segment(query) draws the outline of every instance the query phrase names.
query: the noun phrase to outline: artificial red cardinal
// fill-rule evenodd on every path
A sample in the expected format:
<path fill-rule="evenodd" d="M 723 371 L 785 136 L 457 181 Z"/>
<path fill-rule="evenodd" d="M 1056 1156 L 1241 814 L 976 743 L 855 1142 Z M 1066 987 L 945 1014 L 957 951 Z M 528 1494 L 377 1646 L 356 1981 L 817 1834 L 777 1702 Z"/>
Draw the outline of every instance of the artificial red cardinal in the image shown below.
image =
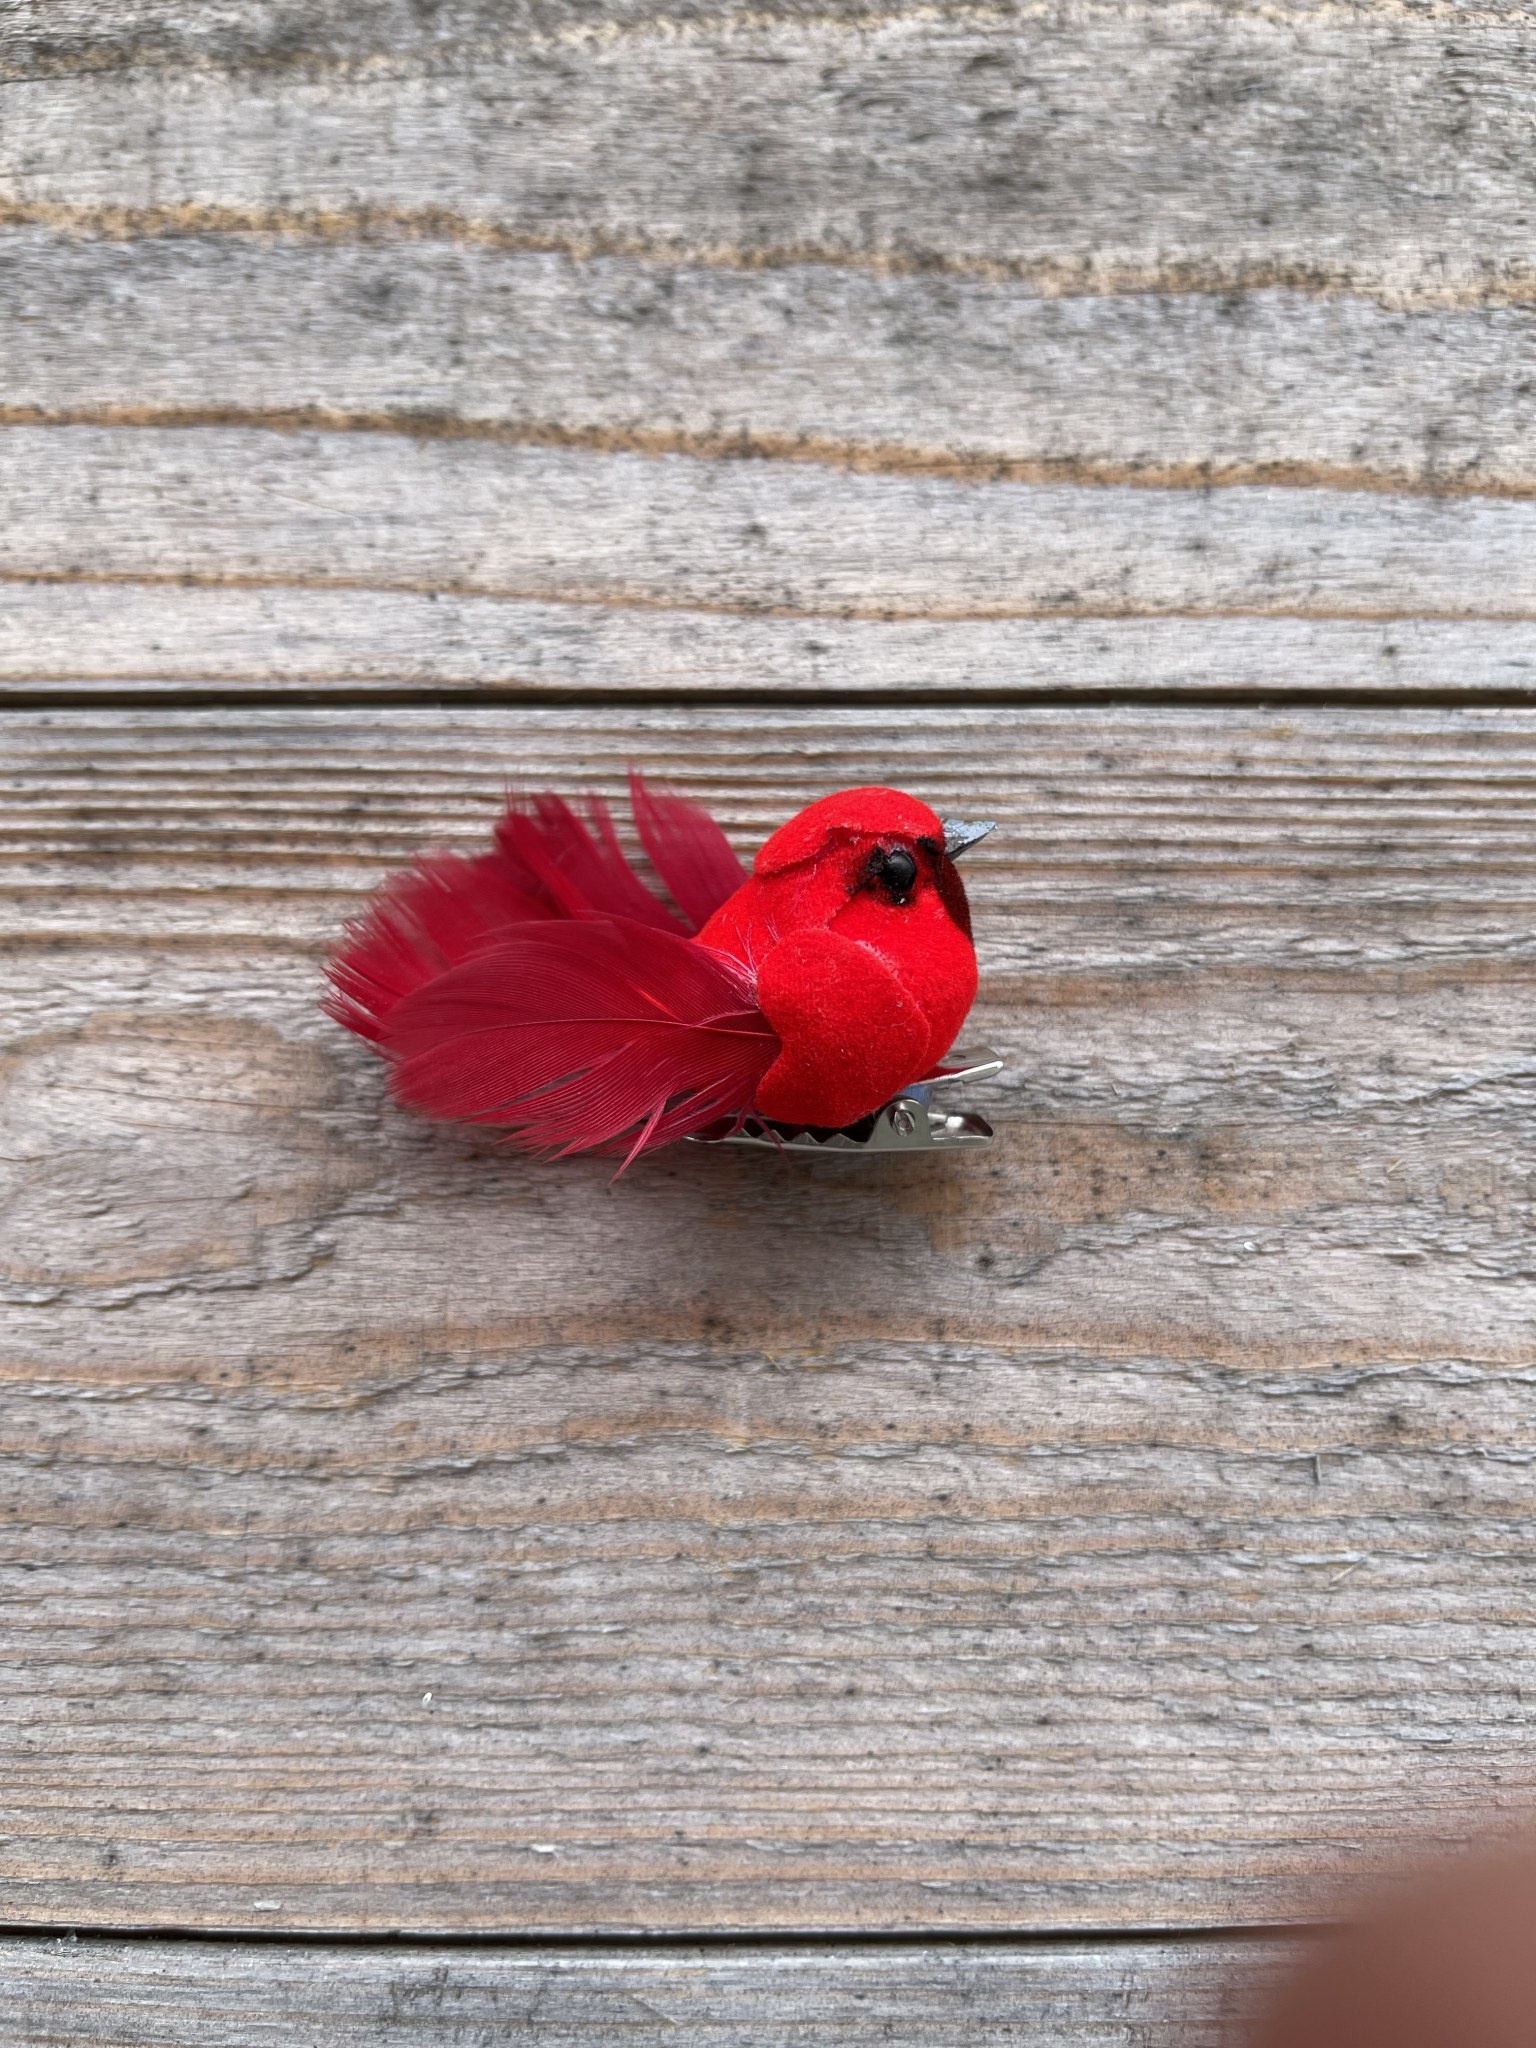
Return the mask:
<path fill-rule="evenodd" d="M 796 1128 L 851 1125 L 930 1073 L 952 1045 L 976 992 L 977 972 L 966 897 L 953 857 L 990 827 L 947 824 L 921 802 L 888 788 L 856 788 L 814 802 L 766 840 L 747 876 L 718 825 L 701 809 L 631 777 L 631 806 L 641 842 L 676 909 L 664 905 L 629 864 L 603 801 L 587 797 L 583 814 L 552 793 L 510 801 L 485 856 L 429 855 L 392 880 L 330 961 L 329 1013 L 385 1054 L 397 1100 L 427 1114 L 501 1127 L 517 1143 L 553 1155 L 591 1149 L 635 1155 L 693 1133 L 754 1116 Z"/>

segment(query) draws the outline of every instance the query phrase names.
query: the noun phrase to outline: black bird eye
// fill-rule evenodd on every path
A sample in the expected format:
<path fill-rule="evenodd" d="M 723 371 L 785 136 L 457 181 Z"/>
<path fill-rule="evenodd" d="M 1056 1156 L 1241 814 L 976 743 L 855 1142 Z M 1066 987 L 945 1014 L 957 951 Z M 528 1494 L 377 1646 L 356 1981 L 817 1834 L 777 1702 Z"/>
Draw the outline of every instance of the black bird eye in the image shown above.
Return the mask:
<path fill-rule="evenodd" d="M 899 900 L 909 896 L 916 883 L 918 872 L 917 863 L 912 853 L 903 846 L 877 853 L 875 871 L 877 879 Z"/>

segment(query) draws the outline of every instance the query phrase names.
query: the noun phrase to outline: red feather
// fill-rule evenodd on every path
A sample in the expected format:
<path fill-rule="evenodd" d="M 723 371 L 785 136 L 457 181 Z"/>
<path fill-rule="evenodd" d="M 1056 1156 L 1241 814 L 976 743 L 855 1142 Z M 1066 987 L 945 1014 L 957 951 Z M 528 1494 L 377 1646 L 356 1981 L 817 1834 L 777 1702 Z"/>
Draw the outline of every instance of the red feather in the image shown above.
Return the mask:
<path fill-rule="evenodd" d="M 718 823 L 702 808 L 676 796 L 654 790 L 632 769 L 629 777 L 632 814 L 646 853 L 677 905 L 696 932 L 749 877 Z"/>
<path fill-rule="evenodd" d="M 586 798 L 587 820 L 557 795 L 511 798 L 496 828 L 496 850 L 471 861 L 449 852 L 424 856 L 388 882 L 366 915 L 350 924 L 328 971 L 333 987 L 324 1004 L 331 1017 L 371 1042 L 382 1040 L 384 1019 L 401 999 L 475 953 L 508 925 L 595 915 L 621 916 L 674 934 L 696 929 L 667 910 L 631 868 L 602 799 Z M 699 903 L 706 872 L 728 881 L 727 895 L 746 878 L 718 827 L 701 811 L 677 799 L 656 796 L 632 774 L 632 801 L 666 819 L 657 840 L 679 881 L 656 862 L 676 897 L 680 887 Z M 679 849 L 692 845 L 693 869 Z"/>
<path fill-rule="evenodd" d="M 512 880 L 507 863 L 495 852 L 472 861 L 446 853 L 421 857 L 412 868 L 393 876 L 365 915 L 347 925 L 344 942 L 328 966 L 332 987 L 324 1006 L 334 1019 L 371 1042 L 381 1041 L 387 1017 L 403 998 L 481 947 L 491 934 L 512 925 L 559 915 L 546 898 L 523 891 Z"/>
<path fill-rule="evenodd" d="M 606 804 L 597 796 L 586 797 L 587 820 L 582 818 L 564 799 L 550 792 L 524 800 L 512 799 L 496 829 L 496 844 L 514 883 L 532 895 L 542 896 L 561 914 L 570 917 L 594 913 L 625 918 L 676 934 L 690 929 L 665 908 L 635 873 L 622 849 Z"/>
<path fill-rule="evenodd" d="M 779 1040 L 756 1006 L 748 978 L 735 961 L 686 939 L 622 917 L 528 923 L 504 930 L 487 947 L 395 1005 L 378 1036 L 393 1065 L 396 1098 L 428 1114 L 501 1126 L 516 1143 L 550 1154 L 596 1149 L 636 1155 L 748 1110 L 761 1077 L 779 1054 Z"/>

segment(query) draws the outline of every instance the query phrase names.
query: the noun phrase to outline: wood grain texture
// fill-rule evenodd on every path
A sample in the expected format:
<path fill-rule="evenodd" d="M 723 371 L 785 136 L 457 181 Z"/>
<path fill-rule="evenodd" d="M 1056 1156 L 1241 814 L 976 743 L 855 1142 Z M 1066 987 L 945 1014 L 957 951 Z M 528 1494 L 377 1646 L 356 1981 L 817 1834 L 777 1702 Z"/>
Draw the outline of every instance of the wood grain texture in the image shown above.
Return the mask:
<path fill-rule="evenodd" d="M 858 28 L 930 19 L 906 0 L 449 0 L 427 9 L 405 0 L 358 0 L 344 8 L 316 4 L 316 0 L 114 0 L 106 8 L 81 0 L 11 0 L 0 24 L 0 61 L 8 78 L 43 77 L 52 72 L 194 66 L 295 71 L 395 57 L 428 64 L 505 54 L 510 38 L 611 37 L 639 31 L 656 34 L 811 23 Z M 1465 29 L 1502 23 L 1514 28 L 1529 22 L 1528 0 L 1480 0 L 1477 6 L 1425 0 L 1268 0 L 1261 17 L 1270 20 L 1435 24 Z M 946 10 L 967 25 L 1027 26 L 1045 13 L 1036 0 L 995 0 Z M 1152 7 L 1097 0 L 1090 11 L 1105 17 L 1174 11 L 1165 1 Z"/>
<path fill-rule="evenodd" d="M 1536 240 L 1532 14 L 1526 0 L 924 6 L 725 0 L 255 0 L 15 0 L 0 31 L 0 1044 L 0 1923 L 125 1929 L 508 1935 L 1122 1929 L 1124 1942 L 600 1953 L 0 1942 L 4 2028 L 36 2042 L 580 2039 L 1211 2043 L 1279 1950 L 1135 1935 L 1314 1915 L 1408 1825 L 1439 1838 L 1536 1797 L 1532 1173 L 1536 712 L 1027 705 L 1028 693 L 1523 693 L 1536 675 Z M 879 778 L 1003 823 L 972 865 L 985 977 L 975 1027 L 1006 1051 L 993 1154 L 920 1171 L 676 1154 L 634 1170 L 535 1167 L 389 1110 L 376 1066 L 316 1012 L 320 952 L 373 883 L 423 843 L 475 844 L 509 779 L 614 790 L 634 759 L 712 803 L 743 849 L 817 790 Z M 603 707 L 154 711 L 156 694 L 445 690 L 609 699 Z M 18 692 L 87 700 L 26 713 Z"/>
<path fill-rule="evenodd" d="M 1536 1790 L 1526 1699 L 1532 1681 L 1530 1020 L 1536 724 L 1528 713 L 1159 712 L 733 713 L 12 714 L 4 723 L 3 1377 L 0 1662 L 11 1674 L 0 1914 L 14 1923 L 495 1931 L 1199 1924 L 1320 1910 L 1319 1882 L 1368 1863 L 1407 1821 L 1441 1835 Z M 744 844 L 814 791 L 880 773 L 964 809 L 983 793 L 1004 824 L 974 865 L 985 980 L 976 1026 L 1008 1052 L 995 1154 L 924 1173 L 672 1154 L 613 1184 L 602 1167 L 541 1168 L 384 1110 L 376 1067 L 315 1014 L 317 944 L 409 847 L 483 832 L 507 774 L 612 787 L 632 757 L 712 801 Z"/>
<path fill-rule="evenodd" d="M 322 218 L 352 228 L 379 219 L 576 247 L 633 247 L 735 260 L 814 254 L 842 260 L 999 267 L 1063 288 L 1294 283 L 1441 299 L 1529 296 L 1536 273 L 1536 219 L 1529 206 L 1531 46 L 1520 14 L 1450 24 L 1396 7 L 1264 11 L 1193 4 L 863 17 L 668 21 L 607 34 L 589 27 L 454 49 L 417 34 L 400 50 L 305 52 L 276 68 L 207 46 L 215 61 L 45 72 L 10 84 L 0 195 L 32 217 L 274 225 Z M 193 5 L 156 11 L 162 23 L 197 18 Z"/>
<path fill-rule="evenodd" d="M 6 415 L 290 417 L 305 410 L 350 421 L 396 420 L 424 431 L 536 428 L 699 452 L 748 448 L 844 464 L 1193 484 L 1255 480 L 1393 488 L 1529 491 L 1536 487 L 1536 307 L 1401 310 L 1366 299 L 1282 291 L 1053 297 L 1013 280 L 801 265 L 736 269 L 390 238 L 365 243 L 211 234 L 120 241 L 21 228 L 0 234 Z"/>
<path fill-rule="evenodd" d="M 685 2039 L 701 2048 L 863 2048 L 899 2042 L 951 2048 L 1228 2048 L 1232 2022 L 1272 1978 L 1290 1951 L 1285 1944 L 1155 1941 L 1039 1947 L 937 1946 L 494 1952 L 448 1948 L 392 1952 L 89 1940 L 0 1942 L 0 1995 L 13 2048 L 233 2048 L 259 2041 L 263 2048 L 367 2048 L 403 2039 L 421 2048 L 482 2048 L 486 2040 L 559 2048 L 640 2048 Z"/>
<path fill-rule="evenodd" d="M 728 24 L 733 17 L 790 18 L 801 12 L 860 20 L 880 11 L 863 0 L 828 0 L 807 10 L 795 0 L 608 0 L 449 0 L 426 9 L 405 0 L 355 0 L 345 8 L 303 0 L 117 0 L 104 7 L 82 0 L 10 0 L 0 24 L 0 64 L 7 79 L 159 66 L 216 65 L 291 72 L 329 63 L 366 62 L 384 55 L 450 62 L 505 50 L 510 34 L 610 33 L 650 26 L 664 33 L 670 22 Z"/>
<path fill-rule="evenodd" d="M 1209 492 L 998 483 L 839 471 L 820 464 L 642 455 L 530 443 L 234 428 L 14 427 L 5 430 L 0 575 L 21 579 L 208 581 L 457 593 L 590 603 L 885 619 L 1231 614 L 1327 618 L 1536 617 L 1536 502 L 1246 486 Z"/>
<path fill-rule="evenodd" d="M 1536 621 L 1516 620 L 1210 618 L 866 619 L 768 616 L 692 609 L 491 598 L 453 592 L 0 581 L 0 700 L 33 692 L 68 698 L 129 691 L 149 701 L 171 695 L 414 691 L 422 688 L 687 698 L 718 693 L 905 697 L 1071 691 L 1275 696 L 1299 693 L 1431 693 L 1445 697 L 1536 691 Z"/>

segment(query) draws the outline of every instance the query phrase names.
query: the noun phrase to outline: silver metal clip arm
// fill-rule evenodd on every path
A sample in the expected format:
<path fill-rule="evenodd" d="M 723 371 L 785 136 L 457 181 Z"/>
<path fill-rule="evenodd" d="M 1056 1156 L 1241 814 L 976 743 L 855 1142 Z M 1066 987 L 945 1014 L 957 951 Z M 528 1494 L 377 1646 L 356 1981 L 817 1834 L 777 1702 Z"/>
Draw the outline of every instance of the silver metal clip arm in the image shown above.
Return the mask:
<path fill-rule="evenodd" d="M 790 1153 L 799 1156 L 869 1156 L 902 1153 L 971 1150 L 991 1145 L 995 1136 L 992 1126 L 977 1113 L 933 1107 L 932 1093 L 964 1082 L 990 1079 L 1002 1070 L 1003 1060 L 987 1048 L 969 1048 L 952 1052 L 937 1068 L 872 1114 L 853 1125 L 838 1129 L 788 1126 L 749 1116 L 739 1128 L 719 1136 L 696 1135 L 690 1142 Z"/>

